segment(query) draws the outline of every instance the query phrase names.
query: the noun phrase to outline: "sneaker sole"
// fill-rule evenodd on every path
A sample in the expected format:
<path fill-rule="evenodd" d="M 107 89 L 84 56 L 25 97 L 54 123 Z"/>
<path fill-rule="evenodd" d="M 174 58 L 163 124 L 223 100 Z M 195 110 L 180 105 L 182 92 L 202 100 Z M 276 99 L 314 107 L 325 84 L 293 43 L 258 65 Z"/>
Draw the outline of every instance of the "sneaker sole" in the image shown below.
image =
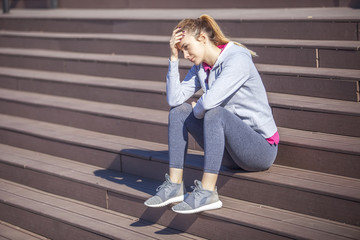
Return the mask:
<path fill-rule="evenodd" d="M 178 202 L 182 202 L 184 199 L 184 195 L 180 195 L 182 196 L 175 197 L 167 200 L 167 201 L 157 204 L 153 205 L 149 205 L 145 203 L 144 204 L 149 207 L 162 207 L 168 205 L 172 203 Z"/>
<path fill-rule="evenodd" d="M 218 209 L 222 207 L 222 203 L 219 199 L 217 202 L 202 206 L 198 208 L 189 210 L 175 210 L 172 208 L 173 211 L 177 213 L 186 214 L 191 214 L 200 212 L 209 210 L 213 210 Z"/>

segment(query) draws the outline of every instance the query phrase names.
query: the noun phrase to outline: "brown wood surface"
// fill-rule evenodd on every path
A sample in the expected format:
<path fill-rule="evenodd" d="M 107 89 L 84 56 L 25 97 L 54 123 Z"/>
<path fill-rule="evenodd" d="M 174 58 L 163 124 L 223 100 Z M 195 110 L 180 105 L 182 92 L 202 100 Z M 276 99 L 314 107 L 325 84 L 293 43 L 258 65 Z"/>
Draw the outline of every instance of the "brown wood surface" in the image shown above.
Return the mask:
<path fill-rule="evenodd" d="M 64 179 L 66 178 L 71 179 L 76 182 L 80 181 L 86 185 L 98 186 L 98 188 L 104 188 L 110 190 L 109 201 L 109 207 L 113 209 L 123 209 L 125 206 L 124 202 L 120 203 L 115 206 L 113 201 L 117 202 L 121 198 L 136 198 L 128 203 L 133 203 L 138 202 L 142 206 L 142 201 L 148 197 L 149 193 L 143 193 L 153 190 L 158 182 L 152 181 L 136 176 L 113 172 L 107 172 L 103 169 L 71 161 L 20 149 L 15 149 L 9 146 L 1 145 L 2 153 L 2 161 L 8 159 L 10 164 L 17 164 L 19 167 L 23 166 L 27 169 L 40 171 L 44 174 L 57 176 Z M 349 226 L 348 227 L 314 218 L 304 219 L 304 215 L 289 212 L 273 208 L 229 198 L 223 196 L 224 205 L 224 209 L 205 213 L 203 215 L 211 218 L 226 219 L 236 225 L 254 228 L 271 231 L 277 228 L 276 232 L 287 235 L 291 237 L 298 235 L 308 227 L 310 221 L 321 229 L 315 230 L 306 229 L 308 236 L 316 236 L 321 239 L 326 237 L 333 238 L 336 234 L 340 234 L 344 236 L 355 236 L 358 232 L 357 228 Z M 4 186 L 6 182 L 1 183 L 3 191 L 10 192 L 22 193 L 22 197 L 31 198 L 37 201 L 46 202 L 46 205 L 50 205 L 68 211 L 81 213 L 83 208 L 84 210 L 82 214 L 94 218 L 101 218 L 103 214 L 98 213 L 102 209 L 94 207 L 89 208 L 84 203 L 80 206 L 74 205 L 76 202 L 67 200 L 63 198 L 58 198 L 54 195 L 46 194 L 40 198 L 37 197 L 38 190 L 31 192 L 29 189 L 10 183 L 9 188 Z M 78 188 L 72 184 L 69 189 L 73 192 L 79 191 L 83 192 L 83 188 Z M 111 218 L 107 217 L 105 222 L 108 221 L 114 222 L 114 216 Z M 102 171 L 101 176 L 96 176 L 95 171 Z M 133 207 L 127 211 L 134 213 Z M 31 207 L 33 204 L 26 204 L 25 207 Z M 42 215 L 47 213 L 46 209 L 42 211 Z M 80 175 L 88 175 L 85 178 Z M 138 214 L 144 214 L 141 210 Z M 59 169 L 69 169 L 65 171 Z M 35 202 L 33 207 L 37 207 Z M 292 222 L 297 222 L 293 226 Z M 71 219 L 76 221 L 73 216 Z M 104 178 L 107 176 L 112 178 Z M 335 224 L 331 228 L 331 224 Z M 117 224 L 120 224 L 117 219 Z M 43 176 L 48 179 L 46 175 Z M 11 204 L 18 204 L 14 202 Z"/>

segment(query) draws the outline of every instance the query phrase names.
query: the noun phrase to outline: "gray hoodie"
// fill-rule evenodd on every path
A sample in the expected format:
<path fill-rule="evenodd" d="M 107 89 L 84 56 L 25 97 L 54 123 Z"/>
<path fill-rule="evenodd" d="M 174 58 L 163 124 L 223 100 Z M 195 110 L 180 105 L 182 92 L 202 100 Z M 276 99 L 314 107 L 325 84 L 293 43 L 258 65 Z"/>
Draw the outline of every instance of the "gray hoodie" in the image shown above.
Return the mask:
<path fill-rule="evenodd" d="M 260 76 L 252 60 L 251 54 L 247 49 L 229 42 L 210 71 L 208 77 L 202 65 L 194 65 L 189 71 L 184 80 L 180 83 L 179 66 L 179 61 L 169 61 L 169 66 L 167 76 L 167 98 L 168 104 L 172 107 L 180 105 L 186 101 L 201 88 L 203 93 L 193 110 L 195 117 L 199 119 L 203 118 L 207 110 L 214 108 L 218 106 L 222 106 L 239 117 L 249 126 L 265 138 L 269 138 L 277 132 L 277 128 L 268 101 L 265 89 Z"/>

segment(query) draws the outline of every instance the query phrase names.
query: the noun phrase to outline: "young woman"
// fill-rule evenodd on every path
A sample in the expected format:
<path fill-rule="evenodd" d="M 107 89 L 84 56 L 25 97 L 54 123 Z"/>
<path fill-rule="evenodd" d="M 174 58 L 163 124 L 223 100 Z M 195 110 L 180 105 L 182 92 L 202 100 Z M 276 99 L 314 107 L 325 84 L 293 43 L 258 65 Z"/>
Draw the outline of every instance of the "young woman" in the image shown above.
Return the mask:
<path fill-rule="evenodd" d="M 167 99 L 170 106 L 168 135 L 169 139 L 169 155 L 170 175 L 166 174 L 164 183 L 158 187 L 156 195 L 145 201 L 145 205 L 152 207 L 161 207 L 176 202 L 181 202 L 172 207 L 173 211 L 180 213 L 193 213 L 222 207 L 222 203 L 219 199 L 216 187 L 218 175 L 221 165 L 231 168 L 240 168 L 247 171 L 262 171 L 268 169 L 273 163 L 277 154 L 279 137 L 261 78 L 252 61 L 252 55 L 256 55 L 241 44 L 229 41 L 223 34 L 214 19 L 207 15 L 203 15 L 197 19 L 184 19 L 175 27 L 170 40 L 170 55 L 167 79 Z M 204 150 L 204 169 L 202 181 L 194 180 L 195 186 L 192 193 L 187 194 L 183 182 L 183 167 L 188 145 L 188 133 L 190 133 Z M 179 51 L 183 52 L 185 58 L 194 63 L 184 80 L 180 83 L 179 68 Z M 191 104 L 185 102 L 200 89 L 204 92 L 198 101 Z"/>

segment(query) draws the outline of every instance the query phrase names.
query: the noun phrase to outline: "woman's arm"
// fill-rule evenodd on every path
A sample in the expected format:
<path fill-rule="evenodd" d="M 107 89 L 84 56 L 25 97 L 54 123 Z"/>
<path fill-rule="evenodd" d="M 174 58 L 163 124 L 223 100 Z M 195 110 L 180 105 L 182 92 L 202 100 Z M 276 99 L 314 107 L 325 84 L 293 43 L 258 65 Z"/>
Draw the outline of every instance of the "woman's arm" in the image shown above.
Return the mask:
<path fill-rule="evenodd" d="M 168 104 L 173 107 L 180 105 L 186 101 L 200 89 L 201 87 L 198 80 L 197 73 L 197 67 L 193 66 L 189 71 L 184 80 L 180 83 L 180 78 L 179 71 L 178 67 L 179 61 L 169 61 L 169 67 L 167 77 L 167 83 L 166 87 Z"/>
<path fill-rule="evenodd" d="M 177 45 L 181 40 L 184 36 L 184 33 L 179 27 L 172 32 L 171 38 L 169 42 L 170 48 L 170 55 L 169 66 L 167 76 L 167 83 L 166 87 L 168 104 L 172 107 L 180 105 L 190 98 L 199 88 L 198 84 L 197 76 L 196 67 L 191 68 L 189 72 L 185 78 L 183 82 L 180 83 L 179 66 L 179 60 L 178 58 L 179 54 L 179 50 Z"/>

